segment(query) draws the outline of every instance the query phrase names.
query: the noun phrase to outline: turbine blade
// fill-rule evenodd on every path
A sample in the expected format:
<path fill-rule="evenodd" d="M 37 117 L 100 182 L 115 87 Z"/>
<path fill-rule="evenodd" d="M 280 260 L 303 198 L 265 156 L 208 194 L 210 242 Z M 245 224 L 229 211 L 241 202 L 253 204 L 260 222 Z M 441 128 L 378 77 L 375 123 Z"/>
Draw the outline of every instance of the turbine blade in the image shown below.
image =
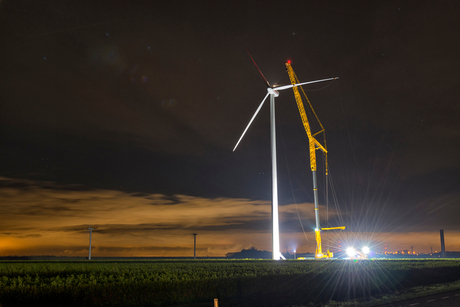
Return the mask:
<path fill-rule="evenodd" d="M 318 80 L 305 82 L 300 83 L 292 85 L 286 85 L 278 87 L 275 88 L 276 91 L 292 88 L 292 87 L 297 86 L 309 84 L 321 82 L 325 81 L 329 81 L 338 79 L 338 77 L 334 77 L 336 78 L 330 78 Z"/>
<path fill-rule="evenodd" d="M 272 87 L 261 71 L 257 65 L 253 58 L 246 47 L 245 48 L 246 50 L 252 60 L 254 64 L 258 70 L 260 74 L 269 88 L 271 88 Z"/>
<path fill-rule="evenodd" d="M 234 151 L 235 151 L 240 142 L 247 131 L 249 127 L 257 115 L 263 105 L 265 101 L 269 95 L 269 93 L 266 94 L 266 95 L 255 112 L 249 123 L 241 136 L 235 146 L 233 150 Z"/>

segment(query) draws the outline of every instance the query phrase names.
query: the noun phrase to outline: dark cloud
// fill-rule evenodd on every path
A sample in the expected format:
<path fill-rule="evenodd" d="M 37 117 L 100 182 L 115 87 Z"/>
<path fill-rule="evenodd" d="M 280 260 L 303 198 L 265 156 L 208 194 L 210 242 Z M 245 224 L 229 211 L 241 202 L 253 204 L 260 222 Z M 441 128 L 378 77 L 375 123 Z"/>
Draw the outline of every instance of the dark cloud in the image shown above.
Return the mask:
<path fill-rule="evenodd" d="M 80 209 L 57 205 L 52 205 L 38 204 L 36 205 L 30 206 L 28 209 L 21 212 L 24 215 L 61 215 L 66 213 L 69 214 L 69 213 L 73 214 L 77 211 L 81 211 Z M 80 200 L 78 200 L 73 203 L 77 203 L 81 201 Z"/>
<path fill-rule="evenodd" d="M 191 248 L 187 248 L 178 246 L 174 247 L 166 246 L 135 246 L 137 247 L 129 246 L 115 247 L 99 246 L 95 246 L 96 249 L 105 252 L 159 252 L 163 253 L 174 252 L 189 252 Z M 204 251 L 207 249 L 203 248 L 197 249 L 199 250 Z"/>
<path fill-rule="evenodd" d="M 43 236 L 40 234 L 28 234 L 24 235 L 20 233 L 13 233 L 3 232 L 2 235 L 11 236 L 17 238 L 38 238 Z"/>
<path fill-rule="evenodd" d="M 170 204 L 177 204 L 181 203 L 180 197 L 179 199 L 177 196 L 173 195 L 169 196 L 167 195 L 162 198 L 170 202 Z"/>
<path fill-rule="evenodd" d="M 52 181 L 40 181 L 20 178 L 4 177 L 0 177 L 0 187 L 9 188 L 17 188 L 25 190 L 29 190 L 34 187 L 53 190 L 81 191 L 92 190 L 86 186 L 79 184 L 51 182 Z M 68 201 L 77 202 L 80 201 L 75 199 L 69 200 L 61 199 L 64 201 Z M 34 175 L 32 173 L 32 178 Z"/>
<path fill-rule="evenodd" d="M 94 228 L 93 233 L 97 233 L 115 235 L 124 234 L 135 235 L 141 233 L 143 234 L 150 231 L 163 230 L 180 230 L 182 227 L 182 225 L 176 224 L 139 224 L 135 225 L 129 224 L 92 224 L 90 225 L 77 225 L 71 226 L 61 227 L 50 229 L 52 231 L 75 232 L 83 233 L 88 232 L 88 227 Z"/>

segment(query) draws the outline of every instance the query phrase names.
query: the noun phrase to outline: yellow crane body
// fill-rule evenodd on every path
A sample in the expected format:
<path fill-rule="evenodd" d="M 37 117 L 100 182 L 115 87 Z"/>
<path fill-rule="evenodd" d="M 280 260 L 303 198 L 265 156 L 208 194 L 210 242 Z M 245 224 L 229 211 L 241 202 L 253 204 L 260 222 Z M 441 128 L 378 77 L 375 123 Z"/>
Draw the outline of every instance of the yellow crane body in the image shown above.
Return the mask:
<path fill-rule="evenodd" d="M 346 226 L 324 228 L 320 228 L 318 197 L 316 177 L 317 166 L 316 157 L 316 150 L 320 149 L 323 153 L 325 157 L 325 174 L 328 175 L 327 153 L 326 140 L 324 132 L 325 130 L 315 112 L 309 100 L 301 86 L 293 86 L 293 90 L 302 122 L 308 137 L 309 141 L 310 164 L 313 177 L 313 188 L 315 205 L 315 209 L 316 229 L 315 227 L 316 249 L 315 258 L 333 258 L 333 253 L 328 250 L 323 254 L 322 250 L 321 233 L 322 230 L 344 230 Z M 312 134 L 309 122 L 307 117 L 302 99 L 298 89 L 300 87 L 307 101 L 321 128 L 321 130 L 313 134 Z M 291 66 L 290 61 L 285 64 L 292 85 L 298 84 L 299 81 Z M 324 140 L 324 147 L 320 142 L 316 140 L 315 136 L 323 132 Z"/>

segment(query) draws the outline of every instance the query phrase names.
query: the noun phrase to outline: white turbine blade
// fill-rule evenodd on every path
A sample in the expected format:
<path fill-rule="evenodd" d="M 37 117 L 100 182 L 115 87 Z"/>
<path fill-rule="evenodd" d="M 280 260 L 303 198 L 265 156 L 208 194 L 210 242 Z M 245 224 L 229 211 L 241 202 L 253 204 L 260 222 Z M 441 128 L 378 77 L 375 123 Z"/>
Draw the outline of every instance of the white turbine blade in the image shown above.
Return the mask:
<path fill-rule="evenodd" d="M 331 78 L 318 80 L 305 82 L 292 85 L 286 85 L 274 88 L 274 90 L 278 91 L 281 90 L 292 88 L 292 87 L 297 86 L 309 84 L 321 82 L 326 81 L 335 80 L 339 78 L 337 77 L 333 78 Z"/>
<path fill-rule="evenodd" d="M 238 145 L 247 131 L 249 127 L 257 115 L 264 103 L 266 99 L 269 95 L 269 93 L 266 94 L 266 95 L 255 112 L 249 123 L 238 141 L 235 146 L 233 150 L 234 151 L 235 151 Z"/>

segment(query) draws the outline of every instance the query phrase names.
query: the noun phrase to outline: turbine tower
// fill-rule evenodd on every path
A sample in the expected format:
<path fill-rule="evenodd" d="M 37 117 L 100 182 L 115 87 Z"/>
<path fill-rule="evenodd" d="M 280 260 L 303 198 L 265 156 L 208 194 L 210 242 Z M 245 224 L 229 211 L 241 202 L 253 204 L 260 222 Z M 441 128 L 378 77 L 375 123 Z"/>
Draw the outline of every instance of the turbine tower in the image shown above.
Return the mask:
<path fill-rule="evenodd" d="M 297 86 L 333 80 L 338 78 L 331 78 L 305 82 L 294 84 L 279 86 L 275 87 L 271 85 L 260 70 L 249 52 L 248 53 L 257 69 L 267 85 L 267 93 L 252 117 L 233 150 L 234 152 L 260 110 L 268 96 L 270 95 L 270 124 L 272 171 L 272 246 L 272 260 L 279 260 L 283 257 L 280 251 L 279 228 L 278 201 L 277 167 L 276 148 L 276 137 L 275 114 L 275 97 L 279 97 L 279 91 L 292 88 Z"/>

